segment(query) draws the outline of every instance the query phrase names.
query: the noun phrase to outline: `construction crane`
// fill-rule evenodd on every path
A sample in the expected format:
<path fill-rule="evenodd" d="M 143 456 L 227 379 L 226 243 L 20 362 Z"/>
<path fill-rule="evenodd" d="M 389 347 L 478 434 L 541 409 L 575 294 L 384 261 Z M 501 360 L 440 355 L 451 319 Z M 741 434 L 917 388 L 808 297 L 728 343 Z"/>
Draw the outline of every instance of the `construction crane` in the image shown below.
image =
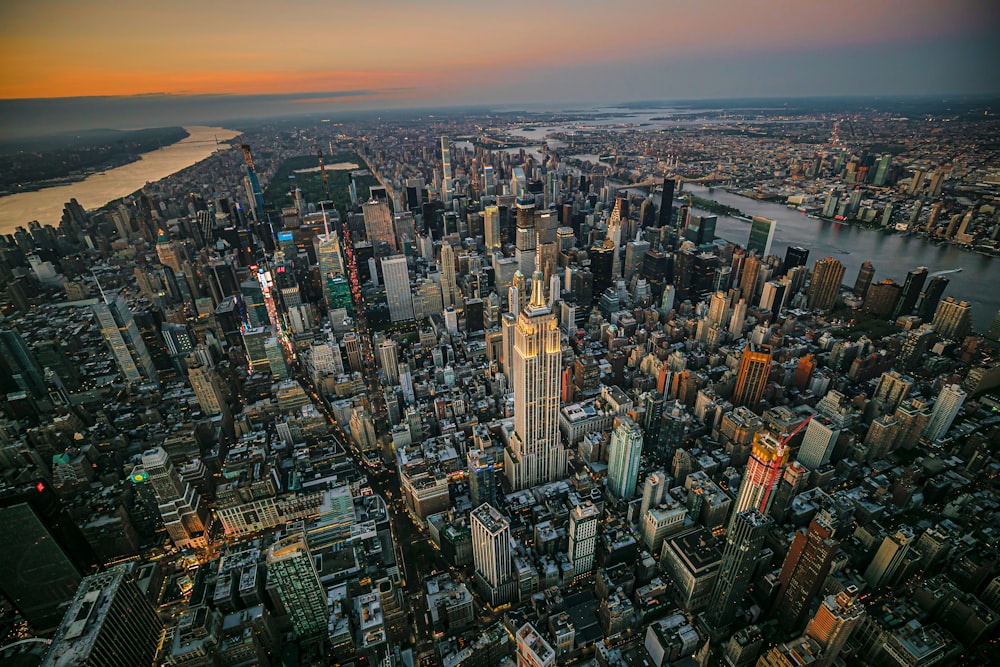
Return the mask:
<path fill-rule="evenodd" d="M 313 148 L 318 158 L 318 162 L 325 194 L 325 199 L 329 201 L 330 200 L 330 196 L 327 173 L 326 173 L 322 150 L 318 145 L 315 139 L 313 141 Z"/>

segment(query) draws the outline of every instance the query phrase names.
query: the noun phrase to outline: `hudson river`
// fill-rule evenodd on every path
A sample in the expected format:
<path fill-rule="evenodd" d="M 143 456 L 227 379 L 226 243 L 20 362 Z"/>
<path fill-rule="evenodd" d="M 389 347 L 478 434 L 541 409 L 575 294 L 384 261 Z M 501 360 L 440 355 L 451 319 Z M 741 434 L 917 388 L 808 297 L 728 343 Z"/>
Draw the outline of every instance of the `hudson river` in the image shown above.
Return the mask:
<path fill-rule="evenodd" d="M 146 183 L 160 180 L 208 157 L 218 148 L 216 141 L 223 142 L 238 136 L 239 132 L 225 128 L 198 126 L 187 126 L 188 137 L 174 144 L 143 154 L 139 160 L 123 166 L 92 175 L 80 182 L 0 197 L 0 234 L 10 234 L 19 226 L 26 226 L 32 220 L 58 227 L 65 203 L 74 197 L 86 210 L 96 209 L 111 201 L 128 195 L 142 188 Z"/>

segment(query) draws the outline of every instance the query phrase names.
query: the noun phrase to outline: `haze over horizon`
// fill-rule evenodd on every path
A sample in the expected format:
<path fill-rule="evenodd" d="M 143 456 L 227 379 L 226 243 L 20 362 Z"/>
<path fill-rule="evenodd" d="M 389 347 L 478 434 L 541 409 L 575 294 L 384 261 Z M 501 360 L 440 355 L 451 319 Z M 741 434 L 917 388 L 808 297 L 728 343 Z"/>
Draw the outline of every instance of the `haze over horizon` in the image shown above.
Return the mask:
<path fill-rule="evenodd" d="M 640 99 L 679 100 L 757 97 L 968 95 L 1000 93 L 991 65 L 1000 60 L 1000 7 L 980 1 L 891 0 L 876 4 L 774 0 L 752 3 L 729 0 L 710 4 L 681 0 L 571 3 L 567 0 L 539 3 L 517 0 L 501 5 L 443 0 L 423 5 L 418 13 L 401 0 L 381 0 L 363 5 L 324 4 L 303 0 L 277 5 L 223 1 L 207 5 L 181 0 L 167 13 L 153 3 L 118 4 L 102 0 L 83 6 L 63 0 L 44 1 L 0 9 L 0 121 L 3 138 L 96 127 L 131 127 L 207 122 L 238 118 L 334 113 L 350 110 L 543 103 L 605 103 Z"/>

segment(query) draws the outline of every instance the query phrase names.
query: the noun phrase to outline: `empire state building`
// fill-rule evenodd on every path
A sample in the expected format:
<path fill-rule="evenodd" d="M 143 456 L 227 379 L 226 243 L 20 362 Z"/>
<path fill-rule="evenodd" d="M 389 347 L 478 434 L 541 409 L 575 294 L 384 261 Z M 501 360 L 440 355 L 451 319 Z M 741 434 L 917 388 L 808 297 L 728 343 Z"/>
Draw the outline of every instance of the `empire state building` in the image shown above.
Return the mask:
<path fill-rule="evenodd" d="M 514 398 L 514 435 L 505 453 L 505 471 L 514 490 L 523 489 L 564 478 L 568 457 L 559 437 L 558 414 L 560 397 L 559 386 L 561 363 L 561 341 L 556 318 L 544 299 L 543 278 L 538 261 L 533 275 L 530 301 L 520 312 L 513 330 L 512 378 Z"/>

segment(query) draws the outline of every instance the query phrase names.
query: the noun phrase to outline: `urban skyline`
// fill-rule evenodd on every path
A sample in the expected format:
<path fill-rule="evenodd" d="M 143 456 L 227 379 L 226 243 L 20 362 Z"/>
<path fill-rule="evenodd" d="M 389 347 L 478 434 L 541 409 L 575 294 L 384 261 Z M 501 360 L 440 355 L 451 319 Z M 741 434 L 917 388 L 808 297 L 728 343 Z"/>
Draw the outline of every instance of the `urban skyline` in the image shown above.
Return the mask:
<path fill-rule="evenodd" d="M 998 664 L 1000 479 L 1000 129 L 991 70 L 1000 11 L 979 2 L 796 3 L 576 2 L 322 4 L 171 6 L 49 2 L 2 10 L 0 101 L 0 455 L 0 661 L 31 667 L 378 665 L 382 667 L 756 667 Z M 629 99 L 741 96 L 753 101 L 627 103 Z"/>

